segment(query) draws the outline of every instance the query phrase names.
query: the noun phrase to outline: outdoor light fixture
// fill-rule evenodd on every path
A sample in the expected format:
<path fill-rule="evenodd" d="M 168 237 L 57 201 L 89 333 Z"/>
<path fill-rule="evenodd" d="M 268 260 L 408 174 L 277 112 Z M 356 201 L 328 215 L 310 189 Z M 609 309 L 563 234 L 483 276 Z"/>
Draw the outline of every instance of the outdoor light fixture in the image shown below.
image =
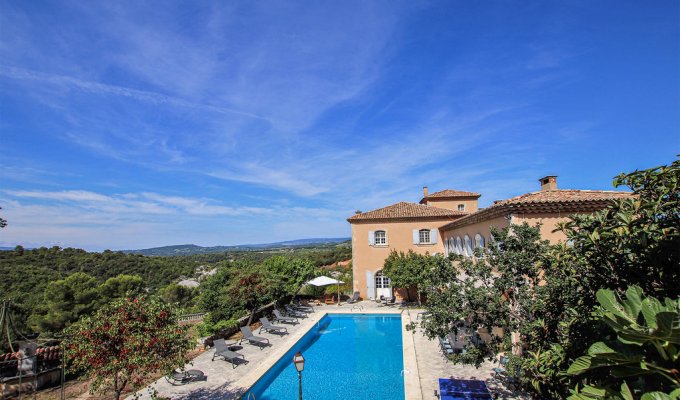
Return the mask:
<path fill-rule="evenodd" d="M 301 373 L 304 369 L 304 366 L 305 360 L 301 353 L 297 352 L 294 356 L 293 358 L 293 362 L 297 371 L 298 371 L 299 385 L 299 400 L 302 400 L 302 384 Z"/>

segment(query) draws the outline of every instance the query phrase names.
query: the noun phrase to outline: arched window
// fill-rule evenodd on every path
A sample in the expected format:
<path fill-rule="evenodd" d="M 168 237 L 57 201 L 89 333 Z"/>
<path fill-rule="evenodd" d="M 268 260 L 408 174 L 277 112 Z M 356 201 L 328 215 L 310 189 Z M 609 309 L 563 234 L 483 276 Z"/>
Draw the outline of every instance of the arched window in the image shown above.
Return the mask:
<path fill-rule="evenodd" d="M 450 239 L 446 239 L 444 243 L 445 251 L 445 255 L 448 256 L 452 251 Z"/>
<path fill-rule="evenodd" d="M 382 230 L 376 230 L 374 234 L 374 241 L 375 245 L 386 245 L 387 243 L 387 238 L 386 231 Z"/>
<path fill-rule="evenodd" d="M 495 242 L 494 236 L 491 233 L 488 238 L 488 240 L 487 244 L 489 248 L 493 246 L 494 247 L 496 247 L 497 246 Z"/>
<path fill-rule="evenodd" d="M 472 247 L 472 243 L 470 237 L 467 235 L 465 235 L 464 238 L 464 244 L 465 248 L 464 248 L 466 257 L 467 256 L 470 257 L 473 255 Z"/>
<path fill-rule="evenodd" d="M 456 251 L 458 255 L 463 255 L 462 241 L 460 237 L 458 236 L 456 239 Z"/>
<path fill-rule="evenodd" d="M 375 275 L 375 288 L 378 289 L 386 288 L 390 288 L 390 279 L 382 273 L 384 272 L 382 271 L 378 271 Z"/>
<path fill-rule="evenodd" d="M 475 237 L 475 248 L 484 248 L 485 246 L 485 241 L 483 236 L 479 234 L 476 234 Z"/>

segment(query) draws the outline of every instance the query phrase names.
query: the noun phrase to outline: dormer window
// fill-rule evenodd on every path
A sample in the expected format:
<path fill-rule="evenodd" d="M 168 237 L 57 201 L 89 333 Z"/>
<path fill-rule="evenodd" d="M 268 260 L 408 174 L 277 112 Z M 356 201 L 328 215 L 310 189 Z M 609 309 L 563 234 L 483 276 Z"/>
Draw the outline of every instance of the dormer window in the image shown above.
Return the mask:
<path fill-rule="evenodd" d="M 457 206 L 458 210 L 459 211 L 465 211 L 465 206 L 464 204 L 460 204 Z"/>

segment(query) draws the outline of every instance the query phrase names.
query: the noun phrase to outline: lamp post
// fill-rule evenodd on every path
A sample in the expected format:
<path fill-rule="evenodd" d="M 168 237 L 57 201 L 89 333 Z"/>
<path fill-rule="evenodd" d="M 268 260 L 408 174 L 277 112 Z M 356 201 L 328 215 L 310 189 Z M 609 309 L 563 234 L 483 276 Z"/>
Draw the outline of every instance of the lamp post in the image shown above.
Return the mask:
<path fill-rule="evenodd" d="M 304 358 L 300 352 L 298 352 L 294 355 L 293 362 L 298 373 L 299 383 L 299 400 L 302 400 L 302 383 L 301 374 L 304 368 L 305 359 Z"/>

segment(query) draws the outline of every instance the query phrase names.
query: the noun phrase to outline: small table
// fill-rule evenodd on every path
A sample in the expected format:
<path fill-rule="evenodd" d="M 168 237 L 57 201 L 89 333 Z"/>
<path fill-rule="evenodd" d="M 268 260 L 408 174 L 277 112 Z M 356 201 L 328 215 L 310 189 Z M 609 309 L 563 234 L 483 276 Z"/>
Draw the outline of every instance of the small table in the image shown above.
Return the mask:
<path fill-rule="evenodd" d="M 184 384 L 193 381 L 202 379 L 206 375 L 202 371 L 193 369 L 192 370 L 180 371 L 176 371 L 170 375 L 166 377 L 169 382 L 175 384 L 175 383 Z"/>

